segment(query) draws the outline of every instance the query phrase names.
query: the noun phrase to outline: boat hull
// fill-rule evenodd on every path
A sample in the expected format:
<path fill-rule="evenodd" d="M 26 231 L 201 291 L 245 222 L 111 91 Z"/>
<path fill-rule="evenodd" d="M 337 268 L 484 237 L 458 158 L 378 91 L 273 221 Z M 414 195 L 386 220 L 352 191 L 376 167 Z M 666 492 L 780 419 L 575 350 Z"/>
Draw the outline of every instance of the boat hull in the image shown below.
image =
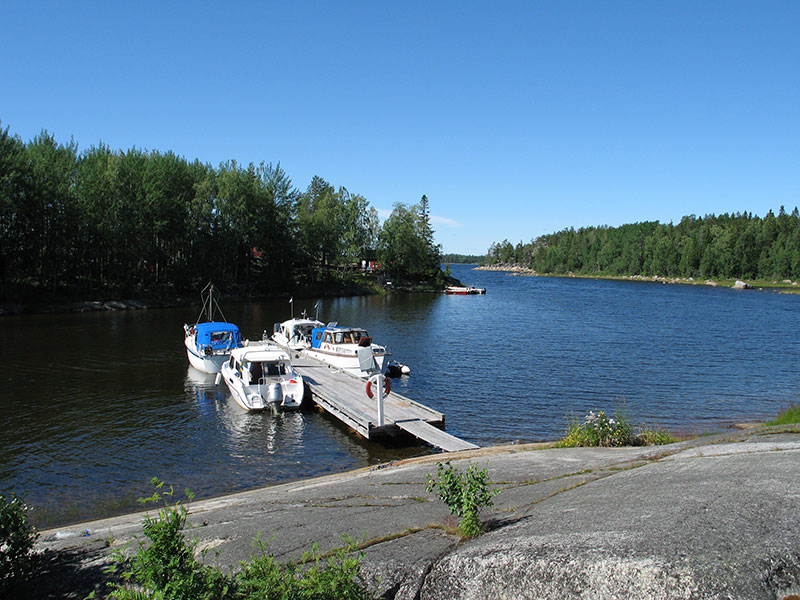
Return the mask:
<path fill-rule="evenodd" d="M 445 289 L 445 294 L 452 295 L 470 295 L 485 294 L 486 292 L 485 288 L 463 287 L 458 287 L 452 286 Z"/>
<path fill-rule="evenodd" d="M 308 348 L 303 351 L 303 354 L 318 361 L 325 363 L 334 368 L 341 370 L 357 377 L 366 378 L 373 374 L 361 370 L 359 358 L 356 354 L 348 354 L 332 352 L 319 349 Z M 373 355 L 377 366 L 381 373 L 386 374 L 388 366 L 390 353 L 383 353 L 375 352 Z"/>
<path fill-rule="evenodd" d="M 201 354 L 194 348 L 194 340 L 193 336 L 187 336 L 185 340 L 186 351 L 189 362 L 191 366 L 200 371 L 213 374 L 219 373 L 222 366 L 230 357 L 230 353 L 209 355 Z"/>

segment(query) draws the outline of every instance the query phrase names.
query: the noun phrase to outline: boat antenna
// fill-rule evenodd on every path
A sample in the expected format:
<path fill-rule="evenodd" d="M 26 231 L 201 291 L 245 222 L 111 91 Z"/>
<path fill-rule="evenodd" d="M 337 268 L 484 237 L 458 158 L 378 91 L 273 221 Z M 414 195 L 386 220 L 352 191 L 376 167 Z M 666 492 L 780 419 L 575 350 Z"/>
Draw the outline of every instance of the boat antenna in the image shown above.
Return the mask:
<path fill-rule="evenodd" d="M 291 316 L 292 320 L 294 318 L 293 309 L 293 297 L 290 297 L 289 303 L 291 308 Z"/>
<path fill-rule="evenodd" d="M 315 304 L 314 309 L 315 307 L 315 320 L 319 321 L 319 308 L 321 300 L 318 300 Z"/>

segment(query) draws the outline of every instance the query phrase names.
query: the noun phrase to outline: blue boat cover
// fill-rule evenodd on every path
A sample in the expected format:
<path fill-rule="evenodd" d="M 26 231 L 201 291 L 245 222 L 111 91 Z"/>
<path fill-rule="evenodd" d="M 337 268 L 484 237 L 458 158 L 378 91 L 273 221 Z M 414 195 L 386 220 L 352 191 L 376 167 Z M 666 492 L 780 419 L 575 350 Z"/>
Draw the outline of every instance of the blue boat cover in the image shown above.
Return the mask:
<path fill-rule="evenodd" d="M 311 345 L 312 348 L 320 348 L 325 330 L 328 328 L 326 327 L 312 328 Z"/>
<path fill-rule="evenodd" d="M 215 350 L 229 350 L 241 346 L 241 335 L 238 327 L 234 324 L 223 322 L 205 322 L 195 324 L 197 333 L 196 344 L 198 348 L 210 345 Z"/>

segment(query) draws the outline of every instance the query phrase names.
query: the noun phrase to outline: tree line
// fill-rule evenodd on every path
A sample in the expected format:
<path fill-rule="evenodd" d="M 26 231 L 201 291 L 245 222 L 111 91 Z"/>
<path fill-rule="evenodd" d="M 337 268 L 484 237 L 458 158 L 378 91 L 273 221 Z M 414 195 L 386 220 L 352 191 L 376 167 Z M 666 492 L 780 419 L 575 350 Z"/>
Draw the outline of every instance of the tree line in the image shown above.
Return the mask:
<path fill-rule="evenodd" d="M 390 217 L 381 225 L 376 211 L 364 197 L 315 176 L 304 192 L 296 188 L 280 164 L 265 163 L 242 165 L 232 160 L 213 167 L 198 160 L 190 161 L 171 152 L 145 151 L 135 147 L 123 152 L 101 144 L 80 153 L 74 140 L 61 144 L 45 130 L 28 143 L 0 128 L 0 300 L 25 300 L 45 294 L 130 293 L 145 290 L 184 292 L 197 289 L 210 279 L 222 288 L 240 286 L 262 293 L 293 291 L 299 288 L 323 289 L 330 283 L 339 282 L 365 260 L 379 261 L 388 277 L 424 280 L 441 279 L 440 254 L 430 223 L 429 201 L 424 195 L 417 205 L 396 204 Z"/>
<path fill-rule="evenodd" d="M 443 254 L 441 258 L 443 263 L 462 264 L 476 264 L 483 265 L 486 259 L 486 255 L 469 255 L 453 253 L 446 253 L 448 254 Z"/>
<path fill-rule="evenodd" d="M 520 264 L 542 273 L 661 276 L 668 277 L 730 279 L 773 279 L 800 278 L 800 215 L 796 207 L 789 215 L 782 206 L 776 216 L 771 209 L 763 218 L 746 213 L 683 217 L 678 224 L 662 224 L 657 221 L 628 224 L 618 227 L 605 226 L 567 229 L 538 237 L 527 244 L 512 244 L 507 240 L 489 246 L 487 264 Z"/>

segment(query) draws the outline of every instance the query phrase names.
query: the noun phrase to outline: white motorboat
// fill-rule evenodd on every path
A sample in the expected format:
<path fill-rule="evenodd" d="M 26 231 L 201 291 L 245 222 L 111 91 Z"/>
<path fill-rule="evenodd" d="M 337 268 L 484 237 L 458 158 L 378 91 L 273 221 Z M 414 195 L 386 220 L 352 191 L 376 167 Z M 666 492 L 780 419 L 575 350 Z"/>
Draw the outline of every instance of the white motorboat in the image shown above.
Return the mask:
<path fill-rule="evenodd" d="M 315 319 L 304 318 L 295 318 L 279 323 L 275 323 L 273 333 L 270 337 L 274 342 L 293 351 L 297 351 L 305 349 L 311 346 L 311 342 L 312 330 L 315 328 L 324 327 L 324 323 Z"/>
<path fill-rule="evenodd" d="M 184 324 L 185 337 L 184 341 L 189 362 L 195 369 L 207 373 L 219 373 L 222 364 L 228 360 L 231 350 L 242 345 L 240 330 L 236 325 L 225 321 L 213 321 L 214 306 L 222 314 L 214 296 L 214 286 L 210 284 L 202 291 L 203 307 L 195 325 Z"/>
<path fill-rule="evenodd" d="M 288 353 L 283 349 L 269 343 L 256 343 L 244 347 L 233 349 L 228 361 L 222 365 L 220 375 L 225 381 L 235 401 L 244 409 L 250 411 L 262 410 L 270 408 L 274 411 L 290 409 L 299 409 L 302 405 L 305 391 L 304 380 L 293 368 Z"/>
<path fill-rule="evenodd" d="M 385 375 L 388 367 L 388 358 L 392 353 L 387 347 L 374 344 L 365 329 L 339 326 L 336 322 L 321 327 L 317 327 L 312 330 L 311 345 L 303 351 L 305 355 L 326 363 L 331 366 L 359 377 L 368 377 L 374 372 L 362 370 L 362 363 L 359 354 L 359 349 L 369 348 L 375 361 L 375 368 Z"/>

